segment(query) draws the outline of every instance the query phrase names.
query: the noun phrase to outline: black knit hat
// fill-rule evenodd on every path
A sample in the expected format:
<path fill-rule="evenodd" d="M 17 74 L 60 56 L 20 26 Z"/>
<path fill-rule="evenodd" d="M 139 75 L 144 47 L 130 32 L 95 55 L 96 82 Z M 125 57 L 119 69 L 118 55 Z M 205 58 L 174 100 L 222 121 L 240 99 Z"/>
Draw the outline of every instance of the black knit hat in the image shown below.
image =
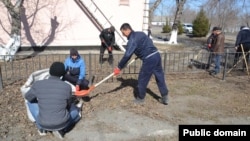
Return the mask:
<path fill-rule="evenodd" d="M 50 67 L 49 73 L 51 74 L 49 75 L 60 77 L 64 75 L 66 73 L 64 64 L 61 62 L 54 62 Z"/>
<path fill-rule="evenodd" d="M 221 30 L 221 28 L 219 27 L 213 27 L 212 31 Z"/>
<path fill-rule="evenodd" d="M 241 30 L 247 26 L 241 26 L 240 29 Z"/>
<path fill-rule="evenodd" d="M 76 55 L 77 57 L 79 55 L 78 51 L 74 48 L 71 48 L 70 51 L 70 56 Z"/>

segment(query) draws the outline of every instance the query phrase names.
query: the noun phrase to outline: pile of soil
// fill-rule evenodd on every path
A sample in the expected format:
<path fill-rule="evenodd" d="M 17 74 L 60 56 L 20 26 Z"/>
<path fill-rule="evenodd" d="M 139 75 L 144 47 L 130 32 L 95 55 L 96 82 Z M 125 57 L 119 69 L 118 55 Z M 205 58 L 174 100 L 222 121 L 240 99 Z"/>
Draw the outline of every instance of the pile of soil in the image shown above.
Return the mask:
<path fill-rule="evenodd" d="M 170 139 L 173 141 L 178 141 L 178 126 L 181 124 L 248 124 L 250 121 L 250 114 L 249 105 L 250 95 L 249 81 L 246 76 L 241 76 L 227 77 L 227 80 L 223 81 L 218 77 L 213 77 L 203 73 L 205 79 L 188 79 L 167 77 L 167 83 L 169 90 L 169 105 L 164 105 L 158 102 L 160 95 L 155 81 L 153 77 L 148 86 L 145 102 L 141 105 L 137 105 L 132 102 L 134 98 L 133 92 L 137 82 L 136 79 L 123 79 L 120 76 L 117 83 L 105 83 L 97 87 L 90 93 L 89 98 L 84 98 L 84 103 L 82 113 L 83 117 L 75 127 L 70 132 L 65 135 L 65 140 L 80 141 L 80 140 L 99 141 L 130 141 L 137 140 L 148 141 L 155 140 L 164 141 Z M 1 114 L 0 123 L 0 140 L 26 141 L 37 140 L 41 141 L 54 140 L 59 140 L 51 134 L 44 136 L 39 136 L 35 124 L 30 121 L 27 116 L 23 98 L 19 89 L 24 82 L 20 81 L 6 87 L 0 94 L 0 110 Z"/>

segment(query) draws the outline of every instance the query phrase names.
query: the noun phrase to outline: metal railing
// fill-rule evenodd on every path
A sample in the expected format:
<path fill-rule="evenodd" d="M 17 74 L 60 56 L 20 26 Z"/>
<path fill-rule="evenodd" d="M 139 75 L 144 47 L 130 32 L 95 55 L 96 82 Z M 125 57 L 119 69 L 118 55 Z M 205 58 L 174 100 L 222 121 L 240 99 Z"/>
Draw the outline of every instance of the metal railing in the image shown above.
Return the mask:
<path fill-rule="evenodd" d="M 49 54 L 45 55 L 41 54 L 34 56 L 16 55 L 13 61 L 9 62 L 1 62 L 0 66 L 1 68 L 0 84 L 3 86 L 8 85 L 16 81 L 25 80 L 29 77 L 30 74 L 38 70 L 49 68 L 52 63 L 56 61 L 64 62 L 64 61 L 68 54 Z M 208 61 L 208 57 L 210 54 L 210 52 L 201 49 L 200 51 L 194 52 L 161 52 L 162 63 L 165 74 L 168 75 L 181 73 L 187 74 L 187 73 L 191 74 L 206 73 L 206 66 Z M 101 79 L 106 76 L 113 72 L 113 68 L 117 65 L 119 60 L 122 58 L 123 54 L 113 54 L 114 61 L 113 65 L 109 65 L 107 61 L 104 60 L 103 64 L 99 64 L 99 54 L 88 53 L 84 54 L 79 54 L 85 59 L 87 77 L 91 78 L 95 75 Z M 223 56 L 221 62 L 221 73 L 223 74 L 221 79 L 225 79 L 228 70 L 233 66 L 233 62 L 235 53 L 230 53 L 228 50 Z M 122 73 L 128 75 L 138 75 L 140 68 L 142 64 L 142 61 L 138 60 L 126 68 L 124 68 Z M 239 65 L 245 62 L 243 61 L 237 65 L 234 70 L 243 69 L 243 65 Z M 108 57 L 104 55 L 104 59 Z"/>

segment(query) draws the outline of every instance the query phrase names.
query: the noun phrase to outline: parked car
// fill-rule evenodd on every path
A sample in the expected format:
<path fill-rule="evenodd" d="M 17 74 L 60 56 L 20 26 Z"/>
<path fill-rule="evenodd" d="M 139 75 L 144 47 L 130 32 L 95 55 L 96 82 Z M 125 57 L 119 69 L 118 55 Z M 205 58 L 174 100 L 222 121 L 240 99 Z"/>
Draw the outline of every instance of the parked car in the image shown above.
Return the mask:
<path fill-rule="evenodd" d="M 184 23 L 183 25 L 183 29 L 186 34 L 188 34 L 193 32 L 193 25 L 189 23 Z"/>

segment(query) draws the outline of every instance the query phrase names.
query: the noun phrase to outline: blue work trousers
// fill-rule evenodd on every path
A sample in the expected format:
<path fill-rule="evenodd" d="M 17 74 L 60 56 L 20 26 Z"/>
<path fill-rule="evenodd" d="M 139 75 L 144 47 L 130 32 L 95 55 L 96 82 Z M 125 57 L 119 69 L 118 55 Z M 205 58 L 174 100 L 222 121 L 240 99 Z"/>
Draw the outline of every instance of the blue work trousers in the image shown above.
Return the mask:
<path fill-rule="evenodd" d="M 69 111 L 70 113 L 70 119 L 68 123 L 66 124 L 64 129 L 59 129 L 62 130 L 66 130 L 67 132 L 68 128 L 69 128 L 79 121 L 82 118 L 79 115 L 80 109 L 78 108 L 73 104 L 72 104 Z M 29 108 L 28 110 L 30 110 L 30 112 L 34 118 L 36 122 L 36 125 L 38 129 L 43 129 L 39 123 L 38 124 L 37 119 L 39 112 L 39 110 L 38 103 L 31 103 L 29 102 L 27 103 Z"/>
<path fill-rule="evenodd" d="M 154 74 L 157 85 L 160 92 L 161 96 L 165 96 L 168 95 L 168 89 L 165 81 L 165 77 L 162 66 L 161 58 L 159 53 L 157 53 L 143 60 L 143 63 L 139 73 L 138 80 L 138 92 L 137 97 L 141 99 L 143 99 L 145 98 L 147 86 L 149 82 L 152 75 Z"/>

